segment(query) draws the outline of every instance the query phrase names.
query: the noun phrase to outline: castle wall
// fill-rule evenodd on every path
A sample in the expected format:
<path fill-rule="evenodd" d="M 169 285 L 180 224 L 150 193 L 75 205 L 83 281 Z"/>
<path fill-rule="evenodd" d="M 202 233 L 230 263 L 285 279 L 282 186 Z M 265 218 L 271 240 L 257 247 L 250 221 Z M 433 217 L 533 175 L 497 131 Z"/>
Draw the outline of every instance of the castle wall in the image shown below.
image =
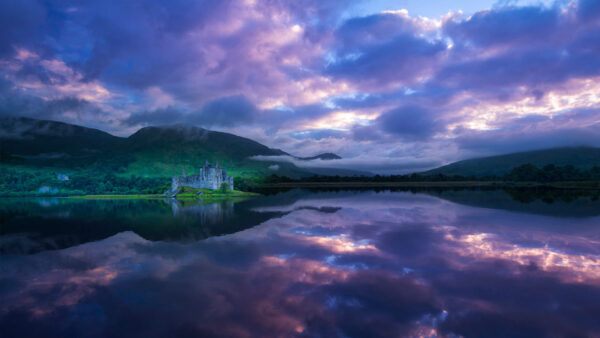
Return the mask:
<path fill-rule="evenodd" d="M 233 177 L 226 174 L 226 171 L 217 166 L 213 167 L 207 164 L 200 168 L 198 174 L 186 176 L 183 173 L 180 177 L 174 176 L 172 179 L 172 185 L 170 190 L 164 193 L 170 194 L 174 194 L 178 192 L 181 187 L 188 187 L 198 189 L 206 189 L 215 190 L 220 189 L 222 183 L 227 183 L 230 190 L 234 190 Z"/>

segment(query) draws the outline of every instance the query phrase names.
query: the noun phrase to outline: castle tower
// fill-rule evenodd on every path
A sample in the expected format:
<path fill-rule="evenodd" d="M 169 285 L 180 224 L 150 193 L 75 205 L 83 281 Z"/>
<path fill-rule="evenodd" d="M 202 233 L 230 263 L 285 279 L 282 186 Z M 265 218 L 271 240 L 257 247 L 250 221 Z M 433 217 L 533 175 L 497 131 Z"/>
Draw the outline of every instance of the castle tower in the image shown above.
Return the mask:
<path fill-rule="evenodd" d="M 164 193 L 170 196 L 177 194 L 181 187 L 187 187 L 199 189 L 210 189 L 215 190 L 220 188 L 223 183 L 227 183 L 232 191 L 234 187 L 233 177 L 227 175 L 227 171 L 219 166 L 218 161 L 216 161 L 214 166 L 210 164 L 208 160 L 206 160 L 205 165 L 199 168 L 197 173 L 186 177 L 185 168 L 182 168 L 181 176 L 175 175 L 172 177 L 171 188 Z"/>

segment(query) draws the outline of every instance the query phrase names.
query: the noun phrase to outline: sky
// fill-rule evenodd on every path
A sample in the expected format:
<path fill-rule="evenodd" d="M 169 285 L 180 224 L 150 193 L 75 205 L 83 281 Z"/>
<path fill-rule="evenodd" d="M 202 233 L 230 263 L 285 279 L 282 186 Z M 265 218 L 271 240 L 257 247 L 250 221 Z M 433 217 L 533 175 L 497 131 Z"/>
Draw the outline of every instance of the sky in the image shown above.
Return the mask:
<path fill-rule="evenodd" d="M 56 120 L 100 129 L 124 137 L 148 125 L 183 124 L 234 133 L 302 157 L 330 151 L 343 157 L 336 166 L 390 173 L 418 171 L 465 158 L 563 146 L 600 146 L 600 0 L 556 1 L 510 0 L 414 1 L 410 0 L 344 1 L 301 0 L 177 1 L 67 1 L 5 0 L 0 2 L 0 114 Z"/>

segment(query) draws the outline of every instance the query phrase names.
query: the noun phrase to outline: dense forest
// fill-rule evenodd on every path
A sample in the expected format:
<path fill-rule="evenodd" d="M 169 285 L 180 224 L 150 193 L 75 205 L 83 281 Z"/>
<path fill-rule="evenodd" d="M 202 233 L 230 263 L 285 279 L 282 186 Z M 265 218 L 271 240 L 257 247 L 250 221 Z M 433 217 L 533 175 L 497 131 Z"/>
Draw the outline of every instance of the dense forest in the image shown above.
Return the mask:
<path fill-rule="evenodd" d="M 580 170 L 571 165 L 561 166 L 556 166 L 552 164 L 539 168 L 531 164 L 523 164 L 512 169 L 508 174 L 500 176 L 469 176 L 437 174 L 431 175 L 414 173 L 405 175 L 390 175 L 356 176 L 349 177 L 337 176 L 313 176 L 300 179 L 293 179 L 283 176 L 272 175 L 265 180 L 266 183 L 311 182 L 435 182 L 488 181 L 523 182 L 545 182 L 580 181 L 600 181 L 600 166 L 595 166 L 588 170 Z"/>
<path fill-rule="evenodd" d="M 0 171 L 0 194 L 5 196 L 10 195 L 69 195 L 92 194 L 152 194 L 161 193 L 170 187 L 170 178 L 145 178 L 132 175 L 128 177 L 117 176 L 113 174 L 103 174 L 96 176 L 81 173 L 79 174 L 68 175 L 57 172 L 41 171 L 20 171 L 10 168 L 2 168 Z"/>

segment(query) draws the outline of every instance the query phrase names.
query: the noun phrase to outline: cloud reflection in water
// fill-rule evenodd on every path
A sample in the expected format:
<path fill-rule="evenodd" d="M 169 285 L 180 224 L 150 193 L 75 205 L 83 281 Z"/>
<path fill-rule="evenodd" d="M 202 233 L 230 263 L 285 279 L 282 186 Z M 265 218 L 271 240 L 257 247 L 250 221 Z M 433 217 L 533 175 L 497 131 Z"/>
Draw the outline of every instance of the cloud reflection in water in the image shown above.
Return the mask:
<path fill-rule="evenodd" d="M 600 334 L 600 324 L 596 317 L 600 310 L 600 235 L 595 228 L 600 218 L 560 218 L 462 206 L 434 197 L 419 194 L 362 192 L 310 194 L 285 205 L 256 206 L 254 210 L 285 213 L 283 217 L 270 219 L 255 227 L 233 234 L 190 243 L 148 241 L 131 232 L 121 233 L 104 240 L 55 251 L 3 257 L 0 291 L 2 297 L 0 329 L 6 336 L 61 335 L 96 336 L 126 335 L 141 336 L 194 335 L 255 336 L 411 336 L 463 335 L 467 336 L 548 335 L 571 336 Z"/>

